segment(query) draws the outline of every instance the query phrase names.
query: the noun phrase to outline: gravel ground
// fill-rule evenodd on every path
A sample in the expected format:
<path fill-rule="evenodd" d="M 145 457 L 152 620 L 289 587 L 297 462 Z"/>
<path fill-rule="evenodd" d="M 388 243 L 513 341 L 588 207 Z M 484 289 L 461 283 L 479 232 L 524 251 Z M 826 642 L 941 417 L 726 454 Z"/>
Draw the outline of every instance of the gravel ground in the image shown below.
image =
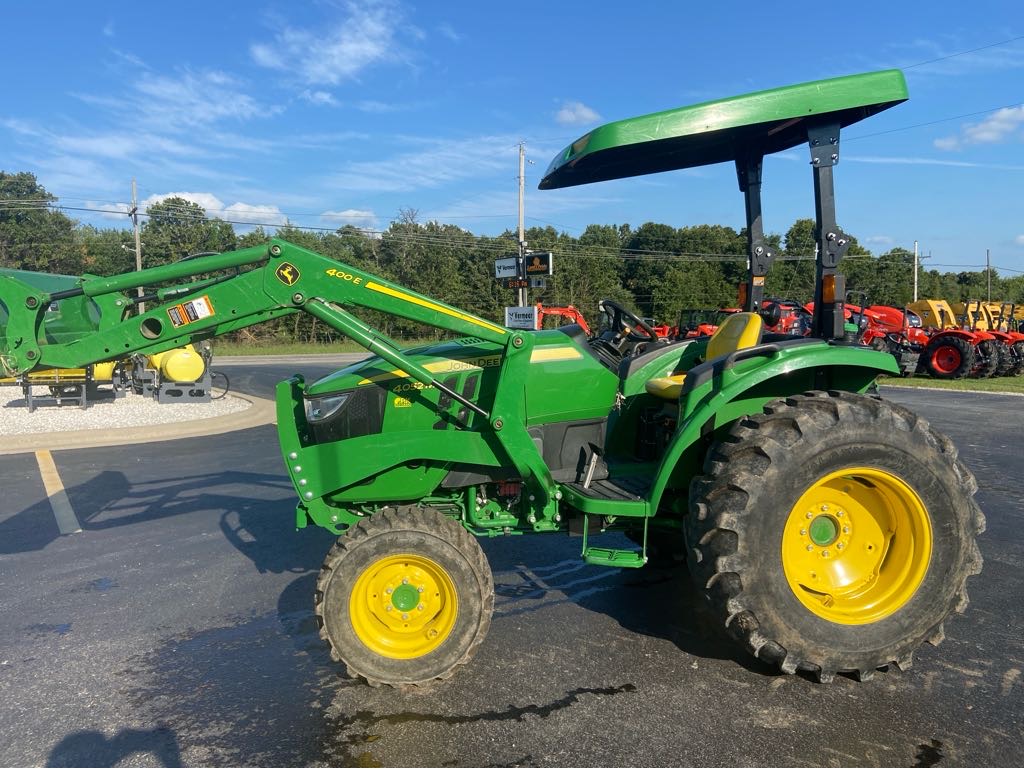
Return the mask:
<path fill-rule="evenodd" d="M 86 409 L 80 409 L 76 402 L 67 401 L 60 407 L 53 405 L 39 406 L 30 414 L 20 387 L 0 387 L 0 435 L 26 435 L 40 433 L 88 430 L 104 430 L 162 424 L 188 422 L 231 414 L 246 410 L 252 405 L 250 401 L 230 395 L 207 403 L 160 404 L 155 399 L 131 393 L 115 399 L 107 391 L 102 398 L 89 402 Z M 35 387 L 32 394 L 47 395 L 47 387 Z"/>

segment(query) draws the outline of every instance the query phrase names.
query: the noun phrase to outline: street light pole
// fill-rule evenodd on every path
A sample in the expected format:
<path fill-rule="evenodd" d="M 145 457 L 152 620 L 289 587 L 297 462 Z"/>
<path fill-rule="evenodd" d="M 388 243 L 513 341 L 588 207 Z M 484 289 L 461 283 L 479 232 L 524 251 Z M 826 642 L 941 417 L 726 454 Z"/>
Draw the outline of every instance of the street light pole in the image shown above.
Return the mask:
<path fill-rule="evenodd" d="M 917 303 L 918 297 L 918 285 L 919 255 L 918 242 L 916 239 L 914 242 L 913 285 L 913 301 Z"/>
<path fill-rule="evenodd" d="M 520 141 L 519 146 L 518 207 L 518 254 L 519 278 L 525 277 L 526 246 L 524 224 L 524 199 L 525 177 L 525 143 Z M 521 286 L 518 290 L 518 306 L 523 307 L 527 306 L 527 288 Z"/>

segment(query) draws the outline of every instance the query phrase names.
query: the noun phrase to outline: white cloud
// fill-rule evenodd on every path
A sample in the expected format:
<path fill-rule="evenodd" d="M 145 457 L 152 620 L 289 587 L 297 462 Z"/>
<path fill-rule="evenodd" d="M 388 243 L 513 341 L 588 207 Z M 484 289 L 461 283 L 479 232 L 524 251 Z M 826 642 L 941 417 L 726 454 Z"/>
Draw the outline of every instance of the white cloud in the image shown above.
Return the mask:
<path fill-rule="evenodd" d="M 981 163 L 968 161 L 948 160 L 933 158 L 886 156 L 861 156 L 847 154 L 844 159 L 847 162 L 855 162 L 896 165 L 931 165 L 962 168 L 977 168 L 999 170 L 1024 171 L 1024 165 Z"/>
<path fill-rule="evenodd" d="M 115 37 L 115 28 L 113 20 L 108 20 L 102 29 L 102 34 L 106 37 Z"/>
<path fill-rule="evenodd" d="M 139 210 L 144 211 L 150 206 L 170 198 L 181 198 L 201 206 L 209 218 L 218 218 L 235 223 L 276 227 L 284 225 L 288 217 L 276 206 L 264 205 L 254 205 L 241 202 L 236 202 L 226 206 L 215 194 L 207 192 L 168 192 L 168 193 L 153 195 L 141 202 Z"/>
<path fill-rule="evenodd" d="M 865 238 L 864 242 L 869 244 L 883 246 L 890 246 L 895 242 L 892 237 L 884 235 L 878 235 Z"/>
<path fill-rule="evenodd" d="M 968 145 L 985 144 L 998 144 L 1014 138 L 1024 138 L 1024 106 L 1001 108 L 979 123 L 967 124 L 962 127 L 959 136 L 946 137 L 935 140 L 934 145 L 941 150 L 956 150 Z"/>
<path fill-rule="evenodd" d="M 131 205 L 127 203 L 113 203 L 105 202 L 87 201 L 85 207 L 97 212 L 101 218 L 107 219 L 118 220 L 123 222 L 127 221 L 127 215 Z"/>
<path fill-rule="evenodd" d="M 1018 235 L 1014 240 L 1015 244 L 1022 246 L 1024 246 L 1024 234 L 1020 235 Z"/>
<path fill-rule="evenodd" d="M 398 59 L 401 55 L 401 48 L 396 39 L 395 31 L 402 20 L 402 14 L 396 4 L 385 2 L 353 3 L 346 4 L 347 16 L 327 30 L 285 28 L 277 34 L 273 43 L 255 43 L 250 46 L 250 53 L 255 63 L 268 68 L 289 72 L 308 84 L 319 85 L 334 85 L 355 79 L 361 71 L 377 63 Z"/>
<path fill-rule="evenodd" d="M 260 105 L 249 95 L 241 91 L 239 82 L 228 74 L 214 70 L 195 72 L 186 69 L 180 77 L 172 77 L 144 74 L 135 82 L 135 88 L 141 97 L 137 102 L 145 120 L 165 126 L 169 123 L 188 126 L 206 125 L 224 119 L 245 120 L 274 112 Z"/>
<path fill-rule="evenodd" d="M 229 206 L 220 213 L 219 217 L 230 221 L 256 225 L 260 224 L 274 227 L 285 225 L 287 218 L 277 206 L 259 205 L 253 205 L 237 202 Z"/>
<path fill-rule="evenodd" d="M 437 30 L 442 36 L 455 43 L 461 42 L 463 38 L 454 28 L 451 24 L 444 22 L 437 26 Z"/>
<path fill-rule="evenodd" d="M 374 114 L 383 114 L 401 111 L 406 108 L 401 106 L 373 100 L 362 100 L 355 104 L 357 110 L 364 112 Z"/>
<path fill-rule="evenodd" d="M 338 102 L 331 93 L 320 90 L 314 90 L 306 89 L 300 93 L 300 98 L 312 104 L 319 106 L 338 106 Z"/>
<path fill-rule="evenodd" d="M 564 125 L 579 125 L 592 123 L 600 120 L 600 115 L 594 110 L 581 102 L 575 101 L 570 102 L 565 102 L 556 114 L 555 118 L 558 123 Z"/>
<path fill-rule="evenodd" d="M 211 193 L 201 192 L 169 192 L 164 194 L 155 194 L 140 202 L 140 210 L 144 211 L 150 206 L 170 198 L 180 198 L 194 203 L 204 208 L 208 215 L 218 215 L 223 208 L 223 204 L 221 200 Z"/>
<path fill-rule="evenodd" d="M 326 211 L 321 214 L 321 218 L 333 226 L 341 227 L 345 225 L 351 225 L 363 229 L 377 229 L 379 224 L 379 218 L 372 210 L 348 209 L 340 211 Z"/>
<path fill-rule="evenodd" d="M 517 139 L 510 136 L 486 136 L 460 140 L 443 140 L 421 141 L 415 151 L 377 160 L 350 163 L 327 181 L 331 187 L 348 191 L 375 192 L 405 192 L 443 187 L 448 184 L 466 179 L 478 179 L 489 172 L 506 171 L 513 174 L 515 167 L 515 146 Z"/>
<path fill-rule="evenodd" d="M 976 40 L 949 37 L 944 41 L 918 39 L 896 46 L 896 55 L 904 60 L 902 66 L 913 64 L 912 76 L 940 76 L 947 77 L 967 74 L 999 72 L 1024 68 L 1024 50 L 1019 46 L 994 45 L 972 50 L 977 44 Z M 876 66 L 893 66 L 893 57 L 887 56 L 884 64 L 875 63 Z"/>

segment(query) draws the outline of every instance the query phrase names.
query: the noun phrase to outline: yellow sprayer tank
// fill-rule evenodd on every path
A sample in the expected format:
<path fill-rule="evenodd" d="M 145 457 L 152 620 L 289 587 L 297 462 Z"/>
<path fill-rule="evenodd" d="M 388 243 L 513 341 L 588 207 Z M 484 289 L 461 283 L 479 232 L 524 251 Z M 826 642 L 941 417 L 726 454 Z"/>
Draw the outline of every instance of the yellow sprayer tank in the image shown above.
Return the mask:
<path fill-rule="evenodd" d="M 194 382 L 200 380 L 205 372 L 206 364 L 204 358 L 190 344 L 182 348 L 177 348 L 148 356 L 149 366 L 159 372 L 162 380 L 173 382 Z"/>

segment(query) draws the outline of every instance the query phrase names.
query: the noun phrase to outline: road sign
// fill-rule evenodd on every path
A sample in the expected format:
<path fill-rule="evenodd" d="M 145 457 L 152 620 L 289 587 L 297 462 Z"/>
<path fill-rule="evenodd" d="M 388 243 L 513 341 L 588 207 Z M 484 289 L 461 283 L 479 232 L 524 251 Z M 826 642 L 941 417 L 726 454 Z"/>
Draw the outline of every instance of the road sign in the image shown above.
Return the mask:
<path fill-rule="evenodd" d="M 527 251 L 524 261 L 525 269 L 524 271 L 526 276 L 532 276 L 549 275 L 553 274 L 553 254 L 550 252 L 533 252 Z"/>
<path fill-rule="evenodd" d="M 518 257 L 497 258 L 494 263 L 495 273 L 495 279 L 506 279 L 519 277 L 518 264 Z"/>
<path fill-rule="evenodd" d="M 538 326 L 537 310 L 536 306 L 529 306 L 525 307 L 505 307 L 505 326 L 509 328 L 537 330 Z"/>
<path fill-rule="evenodd" d="M 546 288 L 546 277 L 529 277 L 529 287 L 532 289 L 542 289 Z"/>

